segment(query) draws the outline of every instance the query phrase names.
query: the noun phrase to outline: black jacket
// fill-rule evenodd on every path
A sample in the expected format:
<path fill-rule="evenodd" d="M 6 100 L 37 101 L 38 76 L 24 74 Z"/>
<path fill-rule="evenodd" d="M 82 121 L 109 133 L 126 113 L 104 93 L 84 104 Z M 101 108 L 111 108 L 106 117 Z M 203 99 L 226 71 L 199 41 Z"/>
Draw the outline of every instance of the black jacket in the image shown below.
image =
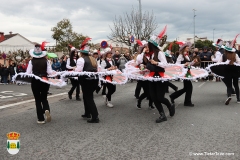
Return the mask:
<path fill-rule="evenodd" d="M 67 70 L 66 66 L 66 62 L 64 61 L 62 61 L 61 66 L 61 71 L 63 71 Z"/>
<path fill-rule="evenodd" d="M 8 76 L 9 74 L 9 69 L 5 67 L 2 69 L 2 76 Z"/>
<path fill-rule="evenodd" d="M 8 69 L 9 69 L 10 76 L 11 75 L 15 75 L 15 73 L 14 66 L 10 65 Z"/>

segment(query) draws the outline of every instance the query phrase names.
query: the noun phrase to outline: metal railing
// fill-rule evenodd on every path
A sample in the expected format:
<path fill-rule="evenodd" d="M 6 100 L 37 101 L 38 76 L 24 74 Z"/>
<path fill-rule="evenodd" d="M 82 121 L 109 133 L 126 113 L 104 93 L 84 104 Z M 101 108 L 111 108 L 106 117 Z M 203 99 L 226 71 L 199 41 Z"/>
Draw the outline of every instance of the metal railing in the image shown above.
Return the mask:
<path fill-rule="evenodd" d="M 207 67 L 209 67 L 207 66 L 216 62 L 210 61 L 201 61 L 200 68 L 204 68 L 205 69 Z"/>

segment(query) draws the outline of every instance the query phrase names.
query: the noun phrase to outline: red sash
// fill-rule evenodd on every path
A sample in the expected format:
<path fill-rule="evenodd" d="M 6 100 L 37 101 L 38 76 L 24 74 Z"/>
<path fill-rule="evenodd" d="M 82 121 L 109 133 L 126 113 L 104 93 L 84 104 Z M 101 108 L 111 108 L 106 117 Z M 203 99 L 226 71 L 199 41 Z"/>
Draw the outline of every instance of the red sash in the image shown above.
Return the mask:
<path fill-rule="evenodd" d="M 42 77 L 43 80 L 48 81 L 48 78 L 46 77 Z"/>
<path fill-rule="evenodd" d="M 151 77 L 153 77 L 156 72 L 150 72 L 148 76 Z M 161 76 L 159 77 L 164 77 L 164 72 L 159 72 L 157 73 Z"/>
<path fill-rule="evenodd" d="M 111 82 L 112 82 L 112 76 L 109 76 L 109 75 L 105 77 L 105 79 Z"/>

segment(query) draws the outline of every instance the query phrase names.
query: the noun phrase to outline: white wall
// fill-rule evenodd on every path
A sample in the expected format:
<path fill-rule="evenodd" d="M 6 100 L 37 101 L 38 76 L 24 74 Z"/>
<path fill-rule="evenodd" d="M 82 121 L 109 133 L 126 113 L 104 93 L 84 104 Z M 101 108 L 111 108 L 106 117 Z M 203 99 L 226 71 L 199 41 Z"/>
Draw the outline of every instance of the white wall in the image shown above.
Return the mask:
<path fill-rule="evenodd" d="M 23 38 L 19 35 L 17 35 L 13 37 L 0 43 L 0 51 L 3 52 L 8 53 L 10 51 L 15 51 L 19 49 L 23 50 L 23 51 L 32 49 L 34 48 L 34 44 Z"/>

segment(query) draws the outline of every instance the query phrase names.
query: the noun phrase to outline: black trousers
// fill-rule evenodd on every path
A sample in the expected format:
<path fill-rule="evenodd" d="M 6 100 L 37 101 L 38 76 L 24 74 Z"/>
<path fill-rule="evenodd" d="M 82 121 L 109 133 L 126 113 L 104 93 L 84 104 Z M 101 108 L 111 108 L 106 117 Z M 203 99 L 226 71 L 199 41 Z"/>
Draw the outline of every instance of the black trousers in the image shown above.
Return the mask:
<path fill-rule="evenodd" d="M 135 97 L 139 98 L 138 97 L 140 96 L 141 88 L 142 88 L 141 83 L 140 81 L 137 81 L 137 83 L 135 91 Z M 140 82 L 140 83 L 139 84 L 139 82 Z"/>
<path fill-rule="evenodd" d="M 149 81 L 143 81 L 139 80 L 138 82 L 143 89 L 144 92 L 140 95 L 138 100 L 141 102 L 144 98 L 149 97 L 149 106 L 152 106 L 152 102 L 153 103 L 149 93 Z"/>
<path fill-rule="evenodd" d="M 76 87 L 76 97 L 79 98 L 80 93 L 80 89 L 79 80 L 78 79 L 70 78 L 71 84 L 72 84 L 72 88 L 70 89 L 69 94 L 72 95 Z"/>
<path fill-rule="evenodd" d="M 50 113 L 50 109 L 49 104 L 47 98 L 47 93 L 49 89 L 49 84 L 47 84 L 35 79 L 36 78 L 32 78 L 31 87 L 35 100 L 36 109 L 37 111 L 37 116 L 39 121 L 44 121 L 44 114 L 46 110 L 49 110 Z"/>
<path fill-rule="evenodd" d="M 101 87 L 98 86 L 96 89 L 97 94 L 101 89 L 102 88 L 103 88 L 102 91 L 102 95 L 106 95 L 106 83 L 101 82 Z"/>
<path fill-rule="evenodd" d="M 190 80 L 183 80 L 183 89 L 177 91 L 172 94 L 171 95 L 172 98 L 175 99 L 179 97 L 180 96 L 185 93 L 185 97 L 184 104 L 189 105 L 187 104 L 192 104 L 191 98 L 192 96 L 192 92 L 193 88 L 192 83 Z"/>
<path fill-rule="evenodd" d="M 228 97 L 232 97 L 231 96 L 233 90 L 232 87 L 232 83 L 233 85 L 234 86 L 237 99 L 238 101 L 239 99 L 239 88 L 238 81 L 238 77 L 234 76 L 226 76 L 225 81 L 227 88 L 227 93 Z"/>
<path fill-rule="evenodd" d="M 174 90 L 178 89 L 177 88 L 177 86 L 176 86 L 172 83 L 168 81 L 164 82 L 167 84 L 166 91 L 167 93 L 169 91 L 169 87 L 170 87 Z"/>
<path fill-rule="evenodd" d="M 85 111 L 85 115 L 91 115 L 92 117 L 92 119 L 94 119 L 98 118 L 98 111 L 95 103 L 94 100 L 93 92 L 95 91 L 98 85 L 98 79 L 92 79 L 80 78 L 80 82 L 82 87 L 83 99 Z"/>
<path fill-rule="evenodd" d="M 164 111 L 161 103 L 165 104 L 169 109 L 171 106 L 171 105 L 168 99 L 163 96 L 165 96 L 166 84 L 165 82 L 158 81 L 156 82 L 149 82 L 149 90 L 150 96 L 159 112 L 160 113 L 164 113 Z"/>
<path fill-rule="evenodd" d="M 226 78 L 222 78 L 222 80 L 226 86 L 227 88 L 227 85 Z M 232 94 L 235 94 L 235 91 L 233 87 L 231 87 L 232 89 Z"/>
<path fill-rule="evenodd" d="M 116 90 L 116 85 L 110 83 L 106 83 L 106 88 L 107 86 L 108 91 L 106 95 L 108 101 L 111 101 L 111 97 L 112 95 Z"/>

